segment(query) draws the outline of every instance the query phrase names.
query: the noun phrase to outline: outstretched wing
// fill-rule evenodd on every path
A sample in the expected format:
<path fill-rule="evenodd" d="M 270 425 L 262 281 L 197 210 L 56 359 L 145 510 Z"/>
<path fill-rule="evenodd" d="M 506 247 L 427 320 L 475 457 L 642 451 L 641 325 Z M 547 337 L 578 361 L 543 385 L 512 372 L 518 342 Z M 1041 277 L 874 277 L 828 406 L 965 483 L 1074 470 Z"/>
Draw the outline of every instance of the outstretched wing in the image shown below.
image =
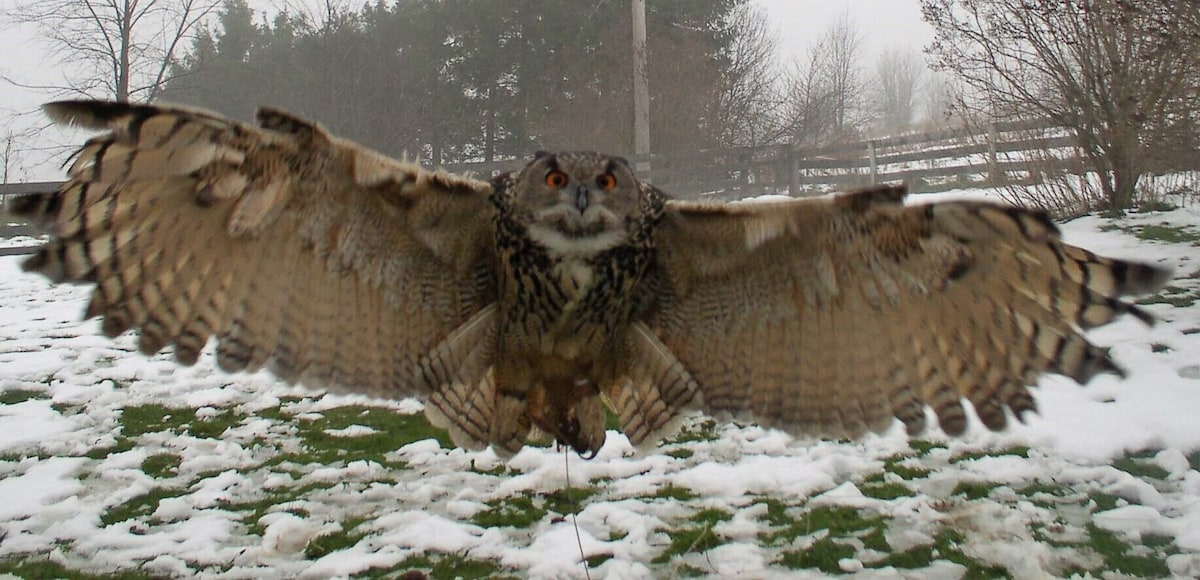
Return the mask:
<path fill-rule="evenodd" d="M 455 346 L 440 343 L 494 300 L 489 184 L 401 163 L 332 136 L 320 126 L 272 109 L 259 111 L 257 128 L 200 110 L 80 100 L 47 104 L 44 110 L 56 121 L 107 131 L 83 145 L 69 168 L 69 179 L 57 193 L 18 200 L 15 211 L 49 228 L 54 239 L 24 264 L 26 270 L 41 272 L 54 280 L 95 283 L 86 316 L 103 316 L 102 330 L 111 337 L 138 328 L 140 350 L 151 354 L 171 344 L 180 363 L 193 364 L 211 335 L 218 337 L 218 365 L 229 371 L 267 367 L 284 379 L 384 396 L 422 395 L 450 378 L 432 369 L 429 356 L 455 352 Z"/>
<path fill-rule="evenodd" d="M 1154 290 L 1170 273 L 1155 267 L 1101 257 L 1061 242 L 1057 229 L 1043 213 L 973 201 L 903 206 L 904 188 L 881 188 L 832 198 L 724 205 L 671 201 L 657 235 L 658 265 L 647 285 L 656 295 L 644 318 L 649 327 L 692 375 L 707 411 L 751 418 L 798 433 L 849 437 L 886 428 L 897 416 L 912 434 L 925 429 L 925 405 L 931 406 L 946 433 L 961 434 L 967 423 L 961 399 L 970 400 L 985 426 L 998 431 L 1007 423 L 1005 406 L 1018 416 L 1035 407 L 1027 388 L 1044 372 L 1062 373 L 1083 384 L 1098 372 L 1120 372 L 1104 350 L 1089 343 L 1080 332 L 1128 312 L 1148 321 L 1149 317 L 1118 297 Z"/>

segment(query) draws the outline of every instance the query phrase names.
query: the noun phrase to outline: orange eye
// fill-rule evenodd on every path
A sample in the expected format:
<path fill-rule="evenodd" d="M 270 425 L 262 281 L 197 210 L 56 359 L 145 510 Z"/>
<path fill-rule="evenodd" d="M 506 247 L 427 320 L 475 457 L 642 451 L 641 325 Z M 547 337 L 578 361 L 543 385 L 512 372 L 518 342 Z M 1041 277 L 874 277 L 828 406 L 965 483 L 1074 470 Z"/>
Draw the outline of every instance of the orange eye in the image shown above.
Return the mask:
<path fill-rule="evenodd" d="M 564 172 L 557 170 L 552 170 L 546 176 L 545 181 L 548 186 L 556 188 L 560 188 L 566 186 L 568 182 L 568 177 Z"/>
<path fill-rule="evenodd" d="M 605 173 L 597 177 L 596 183 L 598 187 L 604 190 L 612 190 L 616 185 L 616 178 L 610 173 Z"/>

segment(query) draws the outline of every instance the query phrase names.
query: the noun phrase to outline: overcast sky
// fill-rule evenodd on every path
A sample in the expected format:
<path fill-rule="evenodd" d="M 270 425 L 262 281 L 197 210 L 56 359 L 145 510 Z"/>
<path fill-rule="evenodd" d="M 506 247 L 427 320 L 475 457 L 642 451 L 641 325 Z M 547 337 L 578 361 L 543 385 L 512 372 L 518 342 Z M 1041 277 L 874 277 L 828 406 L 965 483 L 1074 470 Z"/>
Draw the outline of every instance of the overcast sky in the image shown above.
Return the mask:
<path fill-rule="evenodd" d="M 766 11 L 778 35 L 781 54 L 785 59 L 803 55 L 816 38 L 843 14 L 847 14 L 863 35 L 865 48 L 869 60 L 883 50 L 893 47 L 909 47 L 918 51 L 932 40 L 934 30 L 921 19 L 919 0 L 751 0 Z"/>
<path fill-rule="evenodd" d="M 766 11 L 778 39 L 782 64 L 801 56 L 821 33 L 843 14 L 847 14 L 863 35 L 868 61 L 881 51 L 893 47 L 909 47 L 918 51 L 932 39 L 932 29 L 921 20 L 918 0 L 750 0 Z M 17 79 L 26 84 L 52 84 L 61 77 L 53 63 L 45 58 L 45 49 L 28 30 L 10 28 L 0 31 L 0 74 Z M 32 112 L 41 103 L 53 98 L 53 91 L 24 88 L 0 81 L 0 137 L 11 126 L 24 127 L 35 122 Z M 15 180 L 58 179 L 54 167 L 38 167 L 36 163 L 28 162 L 23 175 L 14 175 Z M 279 4 L 278 0 L 252 0 L 252 5 L 267 6 Z M 0 0 L 0 8 L 7 9 L 21 0 Z"/>

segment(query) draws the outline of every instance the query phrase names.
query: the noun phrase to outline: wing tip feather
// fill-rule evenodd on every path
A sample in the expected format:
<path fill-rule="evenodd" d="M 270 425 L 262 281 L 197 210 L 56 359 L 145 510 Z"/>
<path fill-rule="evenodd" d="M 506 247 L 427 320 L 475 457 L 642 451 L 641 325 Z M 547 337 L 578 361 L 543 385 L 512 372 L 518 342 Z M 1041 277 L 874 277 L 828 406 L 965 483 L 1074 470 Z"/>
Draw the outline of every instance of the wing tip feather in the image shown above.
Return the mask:
<path fill-rule="evenodd" d="M 1139 262 L 1117 261 L 1113 271 L 1120 277 L 1122 284 L 1120 290 L 1122 294 L 1147 294 L 1157 291 L 1173 279 L 1174 272 L 1173 268 Z"/>
<path fill-rule="evenodd" d="M 124 102 L 92 100 L 64 100 L 45 103 L 42 107 L 44 114 L 57 124 L 81 127 L 98 130 L 108 128 L 115 119 L 136 110 L 139 106 Z"/>

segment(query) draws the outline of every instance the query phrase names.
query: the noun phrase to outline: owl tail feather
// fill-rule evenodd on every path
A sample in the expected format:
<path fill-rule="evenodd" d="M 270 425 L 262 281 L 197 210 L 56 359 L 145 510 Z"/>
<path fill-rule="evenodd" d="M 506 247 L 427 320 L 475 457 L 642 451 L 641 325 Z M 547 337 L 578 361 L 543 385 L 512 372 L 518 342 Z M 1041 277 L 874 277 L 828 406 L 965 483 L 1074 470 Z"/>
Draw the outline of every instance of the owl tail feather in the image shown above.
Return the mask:
<path fill-rule="evenodd" d="M 478 313 L 443 340 L 420 364 L 427 384 L 442 385 L 431 394 L 426 402 L 425 415 L 435 427 L 447 429 L 454 444 L 464 449 L 481 450 L 489 443 L 490 426 L 495 412 L 495 384 L 493 372 L 494 340 L 497 319 L 495 306 L 491 305 Z"/>
<path fill-rule="evenodd" d="M 620 429 L 629 439 L 632 444 L 640 448 L 651 446 L 677 430 L 690 411 L 698 411 L 702 402 L 702 396 L 697 383 L 683 365 L 644 324 L 638 323 L 632 326 L 626 336 L 623 354 L 624 376 L 606 386 L 603 391 L 605 402 L 618 416 Z"/>

